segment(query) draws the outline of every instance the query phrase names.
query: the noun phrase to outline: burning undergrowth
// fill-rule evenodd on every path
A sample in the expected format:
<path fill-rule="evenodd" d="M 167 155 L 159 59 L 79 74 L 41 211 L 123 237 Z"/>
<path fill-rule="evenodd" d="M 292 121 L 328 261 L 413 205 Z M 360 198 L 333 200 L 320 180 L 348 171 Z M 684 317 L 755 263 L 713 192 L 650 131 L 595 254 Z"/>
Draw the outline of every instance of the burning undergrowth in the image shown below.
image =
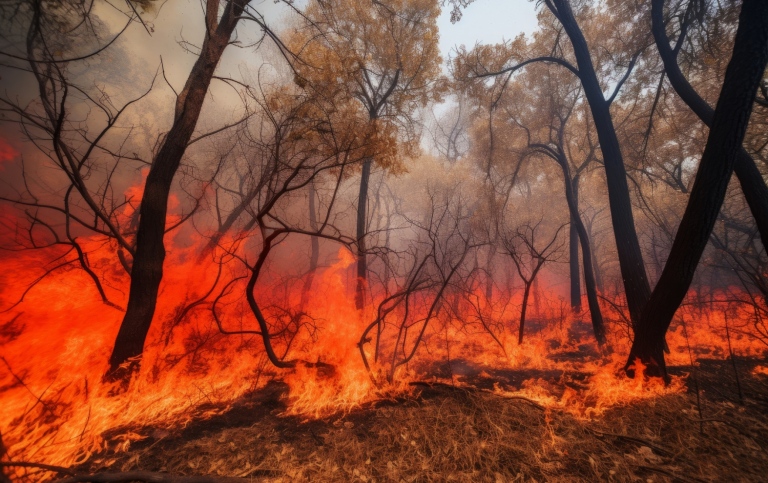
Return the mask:
<path fill-rule="evenodd" d="M 602 7 L 600 2 L 537 1 L 539 28 L 510 42 L 457 49 L 442 70 L 437 2 L 308 2 L 273 32 L 261 7 L 248 1 L 211 2 L 181 24 L 146 0 L 125 5 L 34 1 L 9 4 L 3 66 L 15 74 L 1 98 L 0 172 L 0 483 L 71 476 L 68 481 L 226 481 L 222 477 L 283 480 L 448 480 L 480 481 L 598 479 L 749 480 L 764 477 L 768 275 L 768 188 L 761 181 L 765 126 L 766 2 L 703 2 Z M 148 50 L 134 33 L 170 23 L 184 33 L 177 52 L 195 60 L 180 91 L 179 66 L 163 64 L 160 34 Z M 102 471 L 161 471 L 195 478 L 142 474 L 82 475 Z M 231 43 L 259 54 L 223 55 Z M 454 0 L 453 22 L 470 1 Z M 260 49 L 272 39 L 277 50 Z"/>
<path fill-rule="evenodd" d="M 691 389 L 605 408 L 599 418 L 585 419 L 566 407 L 545 405 L 543 400 L 523 396 L 509 380 L 536 380 L 538 386 L 563 389 L 563 377 L 530 370 L 490 374 L 498 378 L 496 390 L 482 389 L 482 372 L 458 376 L 460 386 L 438 381 L 412 383 L 410 393 L 371 402 L 349 412 L 311 420 L 286 414 L 290 405 L 287 384 L 275 382 L 236 401 L 228 412 L 185 426 L 135 428 L 137 440 L 123 452 L 106 451 L 93 457 L 79 469 L 86 472 L 146 470 L 178 475 L 200 474 L 242 477 L 246 481 L 523 481 L 600 481 L 755 481 L 761 479 L 768 436 L 763 416 L 768 398 L 768 380 L 763 376 L 748 374 L 757 361 L 740 359 L 743 387 L 738 391 L 734 383 L 721 375 L 731 370 L 728 361 L 706 360 L 697 368 L 683 367 L 673 369 L 678 375 L 697 370 L 700 395 Z"/>
<path fill-rule="evenodd" d="M 490 298 L 445 283 L 442 301 L 435 310 L 435 290 L 416 293 L 406 308 L 375 305 L 361 311 L 354 306 L 353 256 L 341 248 L 328 266 L 317 270 L 309 294 L 300 290 L 306 279 L 285 280 L 269 273 L 255 292 L 275 330 L 272 340 L 282 360 L 298 361 L 289 368 L 276 368 L 269 360 L 242 294 L 242 278 L 212 254 L 209 262 L 201 262 L 193 239 L 188 250 L 174 250 L 159 299 L 158 322 L 149 334 L 141 369 L 126 386 L 104 382 L 105 366 L 122 312 L 118 305 L 108 306 L 93 296 L 93 286 L 84 272 L 64 266 L 39 279 L 30 290 L 3 291 L 7 311 L 2 329 L 0 426 L 6 462 L 37 462 L 92 471 L 141 468 L 172 472 L 307 480 L 415 478 L 442 480 L 437 472 L 454 471 L 459 480 L 538 479 L 566 473 L 584 478 L 660 474 L 680 475 L 688 470 L 669 459 L 677 450 L 653 453 L 653 443 L 623 447 L 638 459 L 634 467 L 614 454 L 592 457 L 595 462 L 585 465 L 583 444 L 601 445 L 622 427 L 638 426 L 645 411 L 660 411 L 662 419 L 683 408 L 692 419 L 690 390 L 703 384 L 697 360 L 703 356 L 724 361 L 734 356 L 761 357 L 764 347 L 753 331 L 755 321 L 748 309 L 713 295 L 707 302 L 685 306 L 668 335 L 669 365 L 686 368 L 673 373 L 670 384 L 644 377 L 641 365 L 631 380 L 622 371 L 630 343 L 619 315 L 610 323 L 608 348 L 596 345 L 589 323 L 565 310 L 557 297 L 542 289 L 535 295 L 522 344 L 518 340 L 519 293 L 498 291 Z M 124 298 L 126 278 L 96 244 L 89 249 L 113 300 Z M 50 266 L 42 259 L 3 259 L 11 287 L 30 287 L 21 275 L 29 265 Z M 10 474 L 29 480 L 54 477 L 54 473 L 13 466 Z M 731 373 L 760 381 L 765 364 L 753 369 L 734 367 Z M 661 436 L 640 431 L 644 440 L 655 441 Z M 621 411 L 631 404 L 633 416 Z"/>

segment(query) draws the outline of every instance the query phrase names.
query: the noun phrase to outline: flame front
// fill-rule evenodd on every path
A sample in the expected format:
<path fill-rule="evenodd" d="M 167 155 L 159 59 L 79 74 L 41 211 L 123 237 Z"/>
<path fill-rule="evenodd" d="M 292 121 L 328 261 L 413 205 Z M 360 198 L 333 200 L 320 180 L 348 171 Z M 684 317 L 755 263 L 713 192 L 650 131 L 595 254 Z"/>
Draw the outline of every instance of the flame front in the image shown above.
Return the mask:
<path fill-rule="evenodd" d="M 177 427 L 227 410 L 238 398 L 276 378 L 288 383 L 287 413 L 307 419 L 322 418 L 412 390 L 410 383 L 425 379 L 466 386 L 494 371 L 516 371 L 529 377 L 518 387 L 496 383 L 494 392 L 502 396 L 524 397 L 546 407 L 567 411 L 580 418 L 594 418 L 613 406 L 685 390 L 685 376 L 673 376 L 670 385 L 644 377 L 642 364 L 636 362 L 636 378 L 628 379 L 621 371 L 630 343 L 626 333 L 616 328 L 610 332 L 611 355 L 602 355 L 592 338 L 589 325 L 568 312 L 553 288 L 539 290 L 531 329 L 521 345 L 514 336 L 520 293 L 497 290 L 491 300 L 481 291 L 454 302 L 453 310 L 440 312 L 427 326 L 415 357 L 397 369 L 395 378 L 381 377 L 393 367 L 388 356 L 412 343 L 413 331 L 399 347 L 392 330 L 382 338 L 379 358 L 376 362 L 373 344 L 362 342 L 362 349 L 371 363 L 369 371 L 361 358 L 361 333 L 377 316 L 375 305 L 359 311 L 354 307 L 354 256 L 345 248 L 338 249 L 333 263 L 314 274 L 311 292 L 302 293 L 303 278 L 287 285 L 276 273 L 268 276 L 257 294 L 272 317 L 281 317 L 278 307 L 291 308 L 291 317 L 304 317 L 305 321 L 292 337 L 289 350 L 292 357 L 332 368 L 325 371 L 303 363 L 290 370 L 277 370 L 268 363 L 260 336 L 244 330 L 255 325 L 236 290 L 225 291 L 217 306 L 220 321 L 238 335 L 224 335 L 211 316 L 210 303 L 194 305 L 210 287 L 220 283 L 221 255 L 199 258 L 206 239 L 187 234 L 172 237 L 156 318 L 147 342 L 141 369 L 124 391 L 102 380 L 123 311 L 102 303 L 86 273 L 68 264 L 55 269 L 57 257 L 35 251 L 2 256 L 0 271 L 5 274 L 1 301 L 6 310 L 1 328 L 0 391 L 3 400 L 0 421 L 3 442 L 10 458 L 66 466 L 82 463 L 97 452 L 125 450 L 142 436 L 140 427 Z M 748 332 L 753 316 L 745 306 L 730 306 L 725 293 L 712 295 L 706 303 L 684 306 L 667 337 L 670 364 L 691 366 L 698 357 L 763 356 L 766 347 Z M 113 258 L 114 248 L 101 239 L 80 240 L 92 264 L 104 278 L 111 299 L 126 303 L 129 278 Z M 410 314 L 419 322 L 427 316 L 423 314 Z M 494 323 L 484 329 L 480 319 Z M 755 374 L 768 373 L 759 365 Z"/>

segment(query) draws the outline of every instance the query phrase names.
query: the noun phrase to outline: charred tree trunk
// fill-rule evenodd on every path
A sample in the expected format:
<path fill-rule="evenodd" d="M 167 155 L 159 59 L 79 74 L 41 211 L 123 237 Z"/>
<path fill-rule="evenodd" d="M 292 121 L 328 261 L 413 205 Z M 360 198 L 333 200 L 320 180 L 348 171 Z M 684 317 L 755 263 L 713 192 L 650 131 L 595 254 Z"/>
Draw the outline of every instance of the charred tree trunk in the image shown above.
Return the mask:
<path fill-rule="evenodd" d="M 524 326 L 526 318 L 527 309 L 530 292 L 532 281 L 524 280 L 525 285 L 521 311 L 519 329 L 518 340 L 518 344 L 522 344 L 524 335 Z"/>
<path fill-rule="evenodd" d="M 302 293 L 301 304 L 303 309 L 306 305 L 318 265 L 319 257 L 319 237 L 315 236 L 310 236 L 310 261 L 309 270 L 305 277 Z M 311 229 L 315 232 L 319 230 L 315 203 L 316 193 L 314 180 L 309 183 L 309 220 Z"/>
<path fill-rule="evenodd" d="M 314 180 L 310 184 L 309 207 L 309 218 L 310 226 L 314 232 L 318 232 L 319 230 L 316 207 L 316 190 Z M 314 235 L 310 237 L 311 247 L 310 265 L 309 269 L 311 274 L 314 274 L 318 267 L 319 257 L 319 237 Z"/>
<path fill-rule="evenodd" d="M 579 236 L 576 224 L 576 220 L 571 212 L 569 232 L 569 264 L 570 288 L 571 308 L 574 313 L 580 313 L 582 308 L 581 305 L 581 280 L 579 262 Z M 574 198 L 574 203 L 578 208 L 578 190 L 579 178 L 575 177 L 572 182 L 572 194 Z M 565 183 L 569 183 L 569 179 L 564 179 Z"/>
<path fill-rule="evenodd" d="M 251 270 L 251 275 L 246 287 L 246 299 L 248 304 L 258 323 L 266 354 L 269 360 L 275 367 L 283 369 L 291 368 L 296 366 L 296 361 L 286 361 L 279 357 L 275 351 L 273 346 L 269 329 L 269 325 L 261 310 L 255 297 L 255 287 L 261 271 L 272 248 L 274 240 L 283 233 L 277 230 L 268 236 L 264 236 L 262 249 L 254 266 Z M 260 223 L 261 234 L 264 235 L 266 231 L 265 227 Z"/>
<path fill-rule="evenodd" d="M 695 90 L 684 76 L 677 62 L 677 53 L 680 44 L 684 39 L 686 26 L 684 26 L 675 49 L 671 48 L 666 32 L 663 18 L 664 0 L 652 0 L 652 30 L 657 47 L 670 83 L 680 97 L 689 107 L 708 127 L 712 127 L 714 112 L 712 108 Z M 768 189 L 753 159 L 743 147 L 741 147 L 734 168 L 734 172 L 739 181 L 746 200 L 758 228 L 763 246 L 768 248 Z"/>
<path fill-rule="evenodd" d="M 159 287 L 163 274 L 163 264 L 165 255 L 164 238 L 167 210 L 167 203 L 172 182 L 194 130 L 215 69 L 249 0 L 237 0 L 227 3 L 220 20 L 216 21 L 219 5 L 218 1 L 208 0 L 206 15 L 206 36 L 199 56 L 177 101 L 174 122 L 153 162 L 146 180 L 144 193 L 141 203 L 141 214 L 136 239 L 136 249 L 132 267 L 129 299 L 127 309 L 118 333 L 110 360 L 109 377 L 120 378 L 128 375 L 136 368 L 154 315 Z M 128 361 L 135 361 L 127 372 L 119 371 L 121 366 Z"/>
<path fill-rule="evenodd" d="M 367 229 L 367 202 L 371 168 L 373 162 L 373 158 L 368 158 L 363 161 L 357 210 L 357 226 L 356 231 L 358 247 L 357 272 L 357 279 L 355 300 L 358 311 L 364 307 L 365 296 L 367 284 L 367 262 L 365 238 Z"/>
<path fill-rule="evenodd" d="M 578 210 L 578 200 L 574 185 L 570 181 L 570 171 L 567 159 L 560 155 L 558 162 L 563 172 L 566 193 L 566 197 L 571 219 L 571 230 L 575 228 L 581 245 L 585 286 L 594 334 L 599 346 L 603 346 L 606 341 L 606 334 L 605 327 L 597 296 L 595 278 L 593 272 L 592 251 L 589 237 Z"/>
<path fill-rule="evenodd" d="M 496 252 L 496 248 L 494 244 L 490 244 L 488 252 L 488 257 L 486 263 L 486 267 L 485 294 L 486 298 L 489 302 L 492 301 L 493 295 L 494 280 L 493 275 L 493 263 L 495 256 Z"/>
<path fill-rule="evenodd" d="M 590 249 L 592 261 L 592 268 L 596 287 L 599 292 L 604 292 L 604 285 L 600 265 L 596 253 L 594 242 L 593 226 L 594 220 L 593 218 L 589 224 L 584 223 L 585 230 L 588 240 L 588 244 Z"/>
<path fill-rule="evenodd" d="M 555 16 L 559 19 L 572 45 L 577 62 L 580 80 L 588 101 L 598 136 L 603 157 L 606 175 L 611 215 L 622 277 L 631 318 L 635 321 L 639 320 L 642 311 L 650 296 L 650 288 L 635 227 L 625 168 L 619 142 L 610 113 L 610 103 L 605 99 L 593 65 L 587 42 L 574 16 L 568 0 L 552 0 L 546 2 Z"/>
<path fill-rule="evenodd" d="M 739 159 L 743 141 L 757 90 L 768 60 L 768 3 L 764 0 L 744 0 L 731 59 L 727 68 L 723 85 L 712 120 L 712 125 L 686 209 L 677 232 L 666 264 L 638 326 L 627 364 L 627 369 L 638 359 L 647 366 L 650 374 L 667 377 L 666 367 L 663 353 L 664 337 L 673 316 L 686 294 L 701 256 L 709 239 L 723 201 L 732 172 Z"/>

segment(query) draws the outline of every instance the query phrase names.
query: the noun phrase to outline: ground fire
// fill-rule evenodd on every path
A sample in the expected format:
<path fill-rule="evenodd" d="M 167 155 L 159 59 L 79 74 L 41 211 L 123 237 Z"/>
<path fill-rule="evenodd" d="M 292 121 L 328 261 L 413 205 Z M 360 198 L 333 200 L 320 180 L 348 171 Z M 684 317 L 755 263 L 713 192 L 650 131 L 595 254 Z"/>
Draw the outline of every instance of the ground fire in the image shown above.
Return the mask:
<path fill-rule="evenodd" d="M 383 481 L 762 481 L 766 469 L 768 386 L 768 192 L 764 174 L 768 165 L 768 5 L 760 0 L 729 2 L 675 0 L 520 3 L 532 25 L 473 47 L 440 44 L 457 27 L 473 32 L 473 7 L 487 1 L 498 14 L 506 8 L 491 1 L 347 0 L 290 2 L 266 6 L 247 1 L 33 1 L 2 4 L 0 134 L 0 481 L 120 482 Z"/>

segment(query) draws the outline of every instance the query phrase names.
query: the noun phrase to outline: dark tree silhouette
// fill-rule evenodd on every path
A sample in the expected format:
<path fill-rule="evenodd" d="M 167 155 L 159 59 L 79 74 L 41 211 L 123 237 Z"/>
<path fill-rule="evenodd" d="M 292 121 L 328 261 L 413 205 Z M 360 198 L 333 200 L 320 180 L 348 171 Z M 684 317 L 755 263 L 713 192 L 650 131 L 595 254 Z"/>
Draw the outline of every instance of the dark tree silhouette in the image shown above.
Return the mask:
<path fill-rule="evenodd" d="M 121 324 L 109 362 L 109 377 L 118 379 L 127 376 L 136 368 L 154 315 L 159 287 L 162 279 L 165 254 L 164 239 L 168 199 L 173 179 L 193 133 L 217 65 L 231 38 L 249 0 L 234 0 L 227 3 L 219 19 L 219 0 L 208 0 L 206 5 L 205 24 L 205 37 L 200 54 L 189 75 L 185 86 L 177 97 L 174 122 L 153 160 L 145 185 L 136 237 L 136 245 L 131 274 L 130 294 L 126 313 Z"/>
<path fill-rule="evenodd" d="M 714 110 L 696 91 L 686 79 L 677 62 L 677 55 L 684 40 L 693 15 L 690 8 L 686 9 L 677 43 L 674 49 L 670 46 L 663 15 L 664 0 L 652 0 L 652 30 L 657 48 L 664 65 L 664 70 L 672 86 L 680 97 L 689 107 L 708 127 L 712 127 L 714 115 Z M 741 146 L 734 170 L 759 231 L 763 246 L 768 246 L 768 187 L 765 182 L 753 159 L 745 149 Z"/>
<path fill-rule="evenodd" d="M 573 13 L 569 0 L 545 0 L 545 4 L 560 22 L 571 43 L 578 68 L 577 73 L 585 93 L 595 125 L 603 157 L 606 174 L 611 215 L 622 277 L 631 319 L 637 321 L 650 295 L 650 288 L 634 223 L 625 166 L 617 134 L 610 112 L 610 106 L 627 75 L 621 79 L 610 97 L 606 99 L 596 73 L 587 42 Z M 631 71 L 631 64 L 626 75 Z"/>
<path fill-rule="evenodd" d="M 537 232 L 541 224 L 541 220 L 535 224 L 525 224 L 517 228 L 512 236 L 502 236 L 502 242 L 507 253 L 512 259 L 518 274 L 523 282 L 524 288 L 518 332 L 518 344 L 522 344 L 528 304 L 531 289 L 540 271 L 545 264 L 556 259 L 561 253 L 564 243 L 558 240 L 562 226 L 557 229 L 551 239 L 545 238 L 544 244 L 539 244 L 537 240 Z"/>
<path fill-rule="evenodd" d="M 630 370 L 636 358 L 648 367 L 649 374 L 668 377 L 663 351 L 665 334 L 673 317 L 688 289 L 699 261 L 711 234 L 723 201 L 730 178 L 735 166 L 741 157 L 742 145 L 757 91 L 768 61 L 768 3 L 763 0 L 744 0 L 742 7 L 731 60 L 728 65 L 720 95 L 712 118 L 711 129 L 686 209 L 674 240 L 670 254 L 663 271 L 638 324 L 626 367 Z"/>
<path fill-rule="evenodd" d="M 574 15 L 569 0 L 545 0 L 544 3 L 561 24 L 564 32 L 570 41 L 577 64 L 573 65 L 566 59 L 552 55 L 531 58 L 515 65 L 495 72 L 482 71 L 474 73 L 478 77 L 497 76 L 503 74 L 510 74 L 532 63 L 550 63 L 564 67 L 574 74 L 580 81 L 589 105 L 598 138 L 604 164 L 607 182 L 610 210 L 622 278 L 631 319 L 636 323 L 651 293 L 643 258 L 635 226 L 624 161 L 617 133 L 610 111 L 610 107 L 630 74 L 641 51 L 635 53 L 621 79 L 617 82 L 612 94 L 606 98 L 592 60 L 587 41 Z"/>
<path fill-rule="evenodd" d="M 153 83 L 149 83 L 141 94 L 121 103 L 108 88 L 90 85 L 77 74 L 77 67 L 103 54 L 120 38 L 136 17 L 131 15 L 122 29 L 108 40 L 101 39 L 101 25 L 86 6 L 77 2 L 60 4 L 37 0 L 26 2 L 9 2 L 1 8 L 0 17 L 8 20 L 0 37 L 5 45 L 19 44 L 18 56 L 8 48 L 1 53 L 0 68 L 4 78 L 29 75 L 29 85 L 38 95 L 33 102 L 22 101 L 26 97 L 5 91 L 0 98 L 0 119 L 16 118 L 22 134 L 40 154 L 52 162 L 43 169 L 39 161 L 25 162 L 23 158 L 21 179 L 3 178 L 0 202 L 12 204 L 22 215 L 16 221 L 12 244 L 1 248 L 16 251 L 65 247 L 66 253 L 55 250 L 56 256 L 45 268 L 45 273 L 32 282 L 19 299 L 20 304 L 28 291 L 50 274 L 70 266 L 79 266 L 90 278 L 104 303 L 122 310 L 107 297 L 100 275 L 90 259 L 88 250 L 79 239 L 94 236 L 112 240 L 120 253 L 132 254 L 131 228 L 120 215 L 131 200 L 120 201 L 115 194 L 115 180 L 127 169 L 134 169 L 143 162 L 135 153 L 129 155 L 125 147 L 130 138 L 121 125 L 128 112 L 151 91 Z"/>

